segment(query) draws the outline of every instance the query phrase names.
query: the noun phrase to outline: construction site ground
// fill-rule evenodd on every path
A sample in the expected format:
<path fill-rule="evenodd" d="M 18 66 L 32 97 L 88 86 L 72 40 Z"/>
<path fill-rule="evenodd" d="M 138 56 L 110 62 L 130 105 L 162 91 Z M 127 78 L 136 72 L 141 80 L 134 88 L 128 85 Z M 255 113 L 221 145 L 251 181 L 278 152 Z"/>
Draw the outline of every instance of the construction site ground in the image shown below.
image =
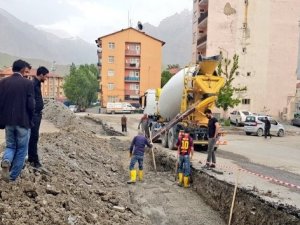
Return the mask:
<path fill-rule="evenodd" d="M 212 171 L 204 171 L 219 180 L 232 184 L 238 179 L 238 186 L 254 194 L 270 204 L 274 204 L 275 208 L 278 207 L 286 206 L 288 211 L 294 211 L 292 212 L 300 218 L 300 166 L 299 162 L 300 158 L 300 146 L 299 135 L 300 128 L 286 125 L 287 133 L 286 137 L 273 137 L 265 140 L 263 137 L 251 136 L 247 136 L 242 132 L 242 128 L 232 128 L 224 138 L 228 141 L 228 145 L 219 146 L 217 153 L 217 173 Z M 116 130 L 121 131 L 120 122 L 121 115 L 91 114 L 89 116 L 100 118 Z M 126 137 L 121 137 L 130 140 L 137 132 L 138 121 L 141 115 L 127 115 L 128 119 L 128 133 Z M 206 158 L 206 152 L 196 152 L 192 162 L 194 169 L 201 170 Z M 175 158 L 176 152 L 165 148 L 162 148 L 160 144 L 155 144 L 157 148 L 156 151 L 160 151 L 165 152 Z"/>
<path fill-rule="evenodd" d="M 213 210 L 193 189 L 184 189 L 176 185 L 174 174 L 169 171 L 159 170 L 156 174 L 153 169 L 151 157 L 147 155 L 145 159 L 145 181 L 130 185 L 126 182 L 129 178 L 128 164 L 129 160 L 128 148 L 130 143 L 130 138 L 120 136 L 119 132 L 115 131 L 109 126 L 95 122 L 81 115 L 76 115 L 60 104 L 51 101 L 45 108 L 40 133 L 39 152 L 44 169 L 36 170 L 26 164 L 19 179 L 15 182 L 6 183 L 5 181 L 0 180 L 0 224 L 6 225 L 41 224 L 68 224 L 72 225 L 103 224 L 199 224 L 226 224 L 218 211 Z M 4 131 L 0 129 L 0 139 L 3 151 L 5 138 Z"/>
<path fill-rule="evenodd" d="M 261 178 L 256 174 L 263 174 L 287 181 L 299 185 L 299 162 L 300 152 L 298 136 L 275 137 L 268 141 L 257 137 L 247 137 L 240 134 L 230 134 L 226 138 L 229 142 L 227 146 L 221 146 L 217 152 L 219 173 L 203 170 L 199 161 L 205 161 L 206 152 L 197 152 L 193 160 L 193 173 L 194 181 L 190 189 L 184 189 L 176 185 L 174 172 L 176 152 L 163 148 L 158 143 L 155 150 L 158 172 L 154 173 L 151 154 L 145 155 L 145 180 L 132 185 L 125 183 L 129 178 L 128 166 L 129 162 L 128 148 L 132 138 L 137 132 L 138 122 L 141 114 L 128 115 L 128 133 L 122 137 L 120 123 L 121 115 L 109 115 L 93 113 L 84 113 L 74 114 L 65 107 L 55 102 L 51 102 L 46 105 L 42 124 L 39 150 L 44 169 L 37 171 L 27 165 L 23 171 L 21 177 L 17 182 L 11 183 L 0 182 L 0 224 L 150 224 L 227 224 L 233 193 L 233 185 L 238 177 L 238 187 L 249 191 L 259 202 L 248 200 L 248 195 L 238 191 L 236 198 L 236 208 L 233 212 L 233 219 L 232 224 L 299 224 L 300 193 L 298 189 L 289 187 Z M 0 129 L 0 141 L 4 143 L 4 132 Z M 286 220 L 282 212 L 293 215 Z M 264 200 L 268 203 L 267 207 L 259 206 Z M 257 215 L 255 220 L 249 220 L 249 215 Z M 286 222 L 282 223 L 279 218 L 283 217 Z M 249 171 L 258 172 L 250 175 Z M 232 185 L 227 189 L 226 184 Z M 236 170 L 241 167 L 245 170 Z M 215 182 L 221 180 L 221 184 Z M 221 203 L 216 200 L 222 199 Z"/>

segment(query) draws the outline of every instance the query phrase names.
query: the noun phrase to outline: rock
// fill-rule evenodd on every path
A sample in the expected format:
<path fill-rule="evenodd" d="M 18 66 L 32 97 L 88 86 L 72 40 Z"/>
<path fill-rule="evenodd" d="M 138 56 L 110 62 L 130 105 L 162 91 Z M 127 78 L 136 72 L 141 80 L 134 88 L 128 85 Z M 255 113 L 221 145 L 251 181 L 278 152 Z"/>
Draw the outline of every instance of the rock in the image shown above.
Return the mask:
<path fill-rule="evenodd" d="M 109 201 L 109 197 L 107 196 L 103 196 L 102 195 L 101 200 L 105 202 Z"/>
<path fill-rule="evenodd" d="M 119 200 L 118 200 L 115 198 L 110 198 L 108 201 L 114 205 L 115 205 L 115 206 L 119 204 Z"/>
<path fill-rule="evenodd" d="M 105 191 L 101 190 L 95 190 L 94 193 L 100 196 L 103 196 L 107 194 Z"/>
<path fill-rule="evenodd" d="M 84 181 L 86 184 L 91 185 L 93 184 L 93 181 L 91 179 L 85 178 Z"/>
<path fill-rule="evenodd" d="M 115 167 L 111 167 L 111 171 L 113 172 L 117 172 L 119 170 Z"/>
<path fill-rule="evenodd" d="M 9 199 L 9 194 L 6 192 L 1 192 L 1 198 L 4 202 L 5 201 Z"/>
<path fill-rule="evenodd" d="M 125 207 L 117 206 L 113 206 L 113 209 L 117 211 L 122 212 L 122 213 L 125 212 Z"/>
<path fill-rule="evenodd" d="M 59 194 L 60 192 L 60 191 L 55 189 L 53 186 L 47 185 L 46 189 L 46 193 L 49 194 L 51 194 L 55 196 Z"/>

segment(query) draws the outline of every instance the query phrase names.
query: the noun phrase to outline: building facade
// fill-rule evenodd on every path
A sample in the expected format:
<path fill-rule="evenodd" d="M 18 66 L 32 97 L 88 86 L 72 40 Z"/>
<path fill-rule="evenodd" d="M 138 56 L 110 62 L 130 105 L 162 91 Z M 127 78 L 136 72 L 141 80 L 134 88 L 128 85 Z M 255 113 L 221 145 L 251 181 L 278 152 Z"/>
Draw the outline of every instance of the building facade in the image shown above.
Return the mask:
<path fill-rule="evenodd" d="M 114 33 L 99 37 L 96 41 L 98 48 L 98 64 L 100 72 L 100 95 L 99 97 L 102 107 L 106 107 L 107 102 L 121 102 L 125 101 L 138 105 L 139 101 L 139 97 L 143 95 L 147 89 L 159 88 L 161 81 L 162 55 L 162 47 L 165 43 L 131 27 Z"/>
<path fill-rule="evenodd" d="M 44 99 L 55 99 L 55 100 L 63 102 L 66 98 L 63 89 L 64 79 L 62 76 L 50 72 L 47 77 L 47 78 L 41 86 L 42 95 Z M 12 69 L 13 68 L 5 68 L 7 69 L 0 70 L 0 79 L 7 77 L 13 74 Z M 29 73 L 27 78 L 31 80 L 33 79 L 33 78 L 36 74 L 36 69 L 32 68 Z"/>
<path fill-rule="evenodd" d="M 221 0 L 194 0 L 193 37 L 193 59 L 195 63 L 200 54 L 209 56 L 219 54 L 221 51 L 225 57 L 231 58 L 235 54 L 239 54 L 239 67 L 236 73 L 235 86 L 240 87 L 246 86 L 248 91 L 238 94 L 243 102 L 236 108 L 248 110 L 254 112 L 267 114 L 284 119 L 290 119 L 294 113 L 291 110 L 291 103 L 296 91 L 296 76 L 299 42 L 300 1 L 296 0 L 229 0 L 225 1 Z"/>

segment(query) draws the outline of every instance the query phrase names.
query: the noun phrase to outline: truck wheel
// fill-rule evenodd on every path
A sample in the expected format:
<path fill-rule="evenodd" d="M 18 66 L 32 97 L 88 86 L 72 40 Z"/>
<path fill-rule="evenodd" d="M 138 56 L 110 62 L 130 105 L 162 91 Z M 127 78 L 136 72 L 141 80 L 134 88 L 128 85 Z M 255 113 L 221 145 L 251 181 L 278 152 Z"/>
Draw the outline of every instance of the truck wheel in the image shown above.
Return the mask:
<path fill-rule="evenodd" d="M 165 132 L 165 133 L 161 135 L 162 145 L 163 147 L 167 148 L 168 146 L 168 132 Z"/>
<path fill-rule="evenodd" d="M 168 146 L 170 150 L 174 150 L 176 149 L 176 145 L 175 147 L 176 144 L 175 142 L 176 140 L 175 135 L 175 131 L 174 129 L 170 129 L 168 133 Z"/>

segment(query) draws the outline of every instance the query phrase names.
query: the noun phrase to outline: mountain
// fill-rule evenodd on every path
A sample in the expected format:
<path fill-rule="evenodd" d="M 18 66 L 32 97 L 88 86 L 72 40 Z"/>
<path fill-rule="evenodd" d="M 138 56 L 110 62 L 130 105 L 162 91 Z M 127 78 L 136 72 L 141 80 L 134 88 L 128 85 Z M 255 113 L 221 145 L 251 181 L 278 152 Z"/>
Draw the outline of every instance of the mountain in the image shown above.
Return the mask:
<path fill-rule="evenodd" d="M 181 13 L 177 13 L 173 15 L 166 18 L 160 22 L 159 26 L 156 27 L 148 23 L 143 24 L 144 30 L 147 34 L 151 35 L 167 43 L 163 47 L 163 63 L 165 67 L 169 64 L 178 64 L 182 66 L 188 65 L 191 61 L 192 53 L 192 11 L 187 10 L 183 10 Z"/>
<path fill-rule="evenodd" d="M 13 62 L 18 59 L 20 59 L 20 57 L 16 56 L 12 56 L 8 54 L 0 52 L 0 70 L 9 67 L 11 67 Z M 40 66 L 44 66 L 51 70 L 53 65 L 53 62 L 51 62 L 43 60 L 28 58 L 26 58 L 22 57 L 22 59 L 30 63 L 33 68 L 37 68 Z M 55 69 L 54 73 L 57 74 L 64 76 L 69 73 L 70 68 L 70 64 L 68 65 L 63 65 L 55 64 Z"/>
<path fill-rule="evenodd" d="M 94 63 L 97 61 L 96 46 L 79 39 L 63 39 L 44 31 L 40 30 L 29 24 L 21 21 L 4 10 L 0 8 L 0 28 L 1 32 L 0 39 L 0 52 L 21 57 L 40 59 L 50 61 L 50 62 L 55 61 L 60 64 L 69 64 L 73 62 L 76 64 L 90 63 Z"/>

